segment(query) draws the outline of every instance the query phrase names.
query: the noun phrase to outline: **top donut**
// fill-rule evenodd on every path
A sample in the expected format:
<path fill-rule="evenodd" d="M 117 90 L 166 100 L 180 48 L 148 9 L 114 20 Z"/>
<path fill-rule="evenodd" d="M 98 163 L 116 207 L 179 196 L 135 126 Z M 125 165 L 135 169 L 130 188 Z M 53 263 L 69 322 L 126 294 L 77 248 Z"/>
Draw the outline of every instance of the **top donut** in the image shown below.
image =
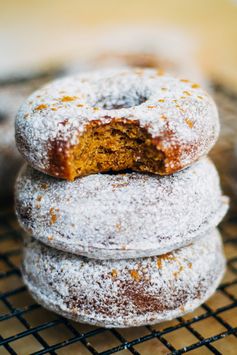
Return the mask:
<path fill-rule="evenodd" d="M 165 175 L 171 174 L 190 165 L 202 156 L 207 154 L 216 141 L 219 133 L 219 124 L 217 108 L 210 96 L 196 84 L 184 79 L 175 78 L 155 69 L 114 69 L 87 73 L 54 81 L 32 94 L 21 107 L 16 118 L 16 140 L 18 148 L 26 161 L 33 167 L 43 172 L 56 177 L 73 180 L 77 177 L 99 172 L 118 171 L 128 169 Z"/>

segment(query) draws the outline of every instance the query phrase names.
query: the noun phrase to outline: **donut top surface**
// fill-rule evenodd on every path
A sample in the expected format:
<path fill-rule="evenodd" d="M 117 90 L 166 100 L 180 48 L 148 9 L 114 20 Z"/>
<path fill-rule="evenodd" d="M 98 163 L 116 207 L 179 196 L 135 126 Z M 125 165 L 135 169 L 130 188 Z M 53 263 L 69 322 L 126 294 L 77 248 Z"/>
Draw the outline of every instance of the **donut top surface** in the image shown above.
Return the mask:
<path fill-rule="evenodd" d="M 179 152 L 178 160 L 181 167 L 188 165 L 202 155 L 207 153 L 215 142 L 219 132 L 218 114 L 215 104 L 208 94 L 200 88 L 198 84 L 189 81 L 185 79 L 180 79 L 164 74 L 161 70 L 149 69 L 114 69 L 108 70 L 91 72 L 61 79 L 50 83 L 31 95 L 20 108 L 16 121 L 16 137 L 18 148 L 29 163 L 38 169 L 46 172 L 50 164 L 49 152 L 54 141 L 64 142 L 68 148 L 77 144 L 89 123 L 94 122 L 98 124 L 107 124 L 116 119 L 126 122 L 138 122 L 140 127 L 145 128 L 152 138 L 157 139 L 156 143 L 159 148 L 166 151 Z M 174 159 L 165 163 L 174 165 Z"/>

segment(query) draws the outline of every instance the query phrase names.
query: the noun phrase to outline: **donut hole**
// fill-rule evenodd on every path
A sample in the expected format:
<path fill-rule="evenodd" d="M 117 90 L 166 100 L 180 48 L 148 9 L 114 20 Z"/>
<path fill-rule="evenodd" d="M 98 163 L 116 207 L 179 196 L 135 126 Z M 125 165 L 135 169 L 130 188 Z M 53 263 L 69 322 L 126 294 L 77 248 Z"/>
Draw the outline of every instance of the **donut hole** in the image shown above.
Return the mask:
<path fill-rule="evenodd" d="M 141 105 L 143 103 L 147 101 L 148 97 L 142 95 L 138 93 L 134 94 L 136 95 L 122 95 L 118 97 L 114 97 L 109 95 L 107 96 L 102 96 L 91 106 L 101 108 L 106 110 L 110 110 L 128 108 Z"/>
<path fill-rule="evenodd" d="M 90 106 L 94 108 L 98 108 L 106 110 L 114 110 L 126 108 L 130 108 L 135 106 L 139 106 L 147 101 L 151 94 L 150 89 L 141 81 L 139 86 L 132 78 L 130 82 L 121 80 L 124 78 L 111 78 L 111 80 L 107 83 L 106 88 L 102 87 L 99 91 L 95 91 L 91 97 L 88 96 L 88 102 Z"/>
<path fill-rule="evenodd" d="M 164 170 L 164 153 L 158 150 L 151 137 L 145 128 L 141 128 L 137 123 L 130 123 L 119 122 L 115 120 L 109 124 L 89 126 L 83 135 L 80 137 L 79 144 L 73 147 L 67 155 L 67 163 L 64 172 L 69 180 L 73 180 L 78 177 L 100 172 L 121 171 L 129 169 L 137 171 L 151 172 L 161 174 Z"/>

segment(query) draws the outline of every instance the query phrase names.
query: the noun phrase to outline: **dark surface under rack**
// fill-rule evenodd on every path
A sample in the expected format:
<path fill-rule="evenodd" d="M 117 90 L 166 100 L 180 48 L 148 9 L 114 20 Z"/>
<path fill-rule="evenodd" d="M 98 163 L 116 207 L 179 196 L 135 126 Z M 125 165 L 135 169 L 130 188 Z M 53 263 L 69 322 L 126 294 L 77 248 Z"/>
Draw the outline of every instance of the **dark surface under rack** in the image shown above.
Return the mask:
<path fill-rule="evenodd" d="M 153 326 L 125 329 L 105 329 L 75 323 L 45 310 L 33 301 L 22 282 L 19 268 L 20 262 L 21 238 L 21 232 L 15 218 L 11 207 L 1 207 L 0 212 L 0 343 L 0 354 L 86 354 L 111 354 L 116 353 L 123 354 L 182 354 L 188 352 L 192 354 L 237 354 L 237 217 L 235 205 L 234 187 L 230 184 L 234 181 L 230 176 L 225 182 L 227 192 L 232 195 L 232 208 L 226 220 L 222 223 L 221 228 L 225 246 L 225 250 L 228 261 L 226 275 L 222 283 L 213 297 L 194 312 L 178 319 Z M 229 100 L 236 104 L 236 98 L 229 95 Z M 220 92 L 222 88 L 216 87 L 216 92 Z M 223 94 L 228 97 L 228 92 Z M 222 166 L 218 167 L 222 170 Z"/>

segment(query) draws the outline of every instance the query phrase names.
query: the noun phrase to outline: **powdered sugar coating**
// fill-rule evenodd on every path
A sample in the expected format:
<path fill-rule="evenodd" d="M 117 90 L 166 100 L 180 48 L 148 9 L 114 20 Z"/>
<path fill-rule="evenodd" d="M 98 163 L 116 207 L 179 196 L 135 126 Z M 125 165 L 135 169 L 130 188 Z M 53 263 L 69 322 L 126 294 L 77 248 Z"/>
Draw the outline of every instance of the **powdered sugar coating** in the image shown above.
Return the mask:
<path fill-rule="evenodd" d="M 24 281 L 35 299 L 47 308 L 76 321 L 108 327 L 126 327 L 152 324 L 171 319 L 192 311 L 213 294 L 223 275 L 225 262 L 220 236 L 216 229 L 208 232 L 198 241 L 190 245 L 163 256 L 157 257 L 123 260 L 110 260 L 100 261 L 77 256 L 58 251 L 42 244 L 33 239 L 27 242 L 24 252 L 23 265 L 23 275 Z"/>
<path fill-rule="evenodd" d="M 100 259 L 112 258 L 116 259 L 142 256 L 159 255 L 188 244 L 205 232 L 218 224 L 228 209 L 228 199 L 222 195 L 220 187 L 218 174 L 212 162 L 206 158 L 200 160 L 192 166 L 176 174 L 163 177 L 138 173 L 124 174 L 98 174 L 76 179 L 74 182 L 68 182 L 50 177 L 36 171 L 29 167 L 22 170 L 16 182 L 16 210 L 19 221 L 23 228 L 44 243 L 65 251 Z"/>
<path fill-rule="evenodd" d="M 188 81 L 170 76 L 153 69 L 129 69 L 125 68 L 91 72 L 54 81 L 32 94 L 20 108 L 16 121 L 16 140 L 18 148 L 27 162 L 36 169 L 47 173 L 51 173 L 49 156 L 54 142 L 64 142 L 64 153 L 67 154 L 68 149 L 78 143 L 88 123 L 95 121 L 99 124 L 106 124 L 115 119 L 138 122 L 141 127 L 146 128 L 151 137 L 156 139 L 156 146 L 158 150 L 162 150 L 165 154 L 164 166 L 167 171 L 176 171 L 191 164 L 200 157 L 208 153 L 218 137 L 219 131 L 219 123 L 217 109 L 211 97 L 196 84 Z M 63 172 L 55 174 L 63 177 Z"/>

